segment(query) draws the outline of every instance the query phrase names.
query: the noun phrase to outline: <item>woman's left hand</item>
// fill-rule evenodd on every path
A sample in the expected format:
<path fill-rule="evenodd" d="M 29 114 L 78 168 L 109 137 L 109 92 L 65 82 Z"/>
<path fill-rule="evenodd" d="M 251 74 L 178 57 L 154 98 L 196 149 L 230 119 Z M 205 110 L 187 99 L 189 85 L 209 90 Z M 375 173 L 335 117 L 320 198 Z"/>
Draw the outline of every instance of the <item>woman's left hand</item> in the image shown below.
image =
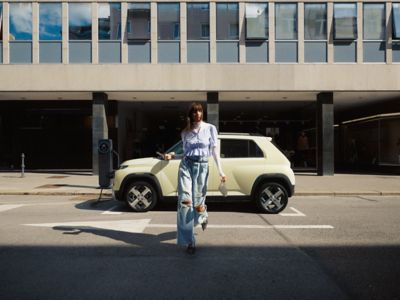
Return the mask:
<path fill-rule="evenodd" d="M 223 176 L 219 176 L 221 177 L 221 182 L 226 182 L 227 178 L 224 174 Z"/>

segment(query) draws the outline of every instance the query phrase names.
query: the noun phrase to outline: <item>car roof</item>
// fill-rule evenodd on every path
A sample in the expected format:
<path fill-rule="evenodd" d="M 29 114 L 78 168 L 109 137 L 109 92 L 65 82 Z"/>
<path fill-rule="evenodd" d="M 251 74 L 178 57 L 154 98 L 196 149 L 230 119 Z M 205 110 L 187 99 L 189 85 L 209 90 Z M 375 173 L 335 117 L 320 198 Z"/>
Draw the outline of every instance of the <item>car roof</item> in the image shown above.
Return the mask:
<path fill-rule="evenodd" d="M 266 139 L 269 141 L 273 140 L 272 139 L 271 137 L 267 137 L 257 133 L 234 133 L 230 132 L 228 133 L 222 132 L 217 135 L 221 138 L 236 139 L 253 139 L 251 140 L 258 139 Z"/>

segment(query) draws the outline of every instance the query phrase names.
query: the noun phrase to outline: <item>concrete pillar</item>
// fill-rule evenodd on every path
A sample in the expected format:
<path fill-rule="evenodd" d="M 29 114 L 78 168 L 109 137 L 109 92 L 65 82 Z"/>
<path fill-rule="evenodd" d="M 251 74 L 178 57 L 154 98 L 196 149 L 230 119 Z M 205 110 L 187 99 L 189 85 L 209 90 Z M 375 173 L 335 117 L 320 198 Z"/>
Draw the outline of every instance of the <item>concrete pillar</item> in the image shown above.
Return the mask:
<path fill-rule="evenodd" d="M 322 176 L 327 175 L 334 175 L 334 113 L 333 96 L 333 92 L 322 92 L 317 95 L 316 123 L 317 147 L 317 173 Z"/>
<path fill-rule="evenodd" d="M 327 4 L 327 25 L 328 31 L 327 36 L 328 40 L 327 49 L 327 60 L 328 64 L 333 64 L 334 62 L 334 45 L 333 34 L 333 30 L 331 29 L 333 25 L 333 10 L 334 10 L 332 1 Z"/>
<path fill-rule="evenodd" d="M 32 5 L 32 64 L 39 64 L 39 13 L 39 5 L 37 2 L 33 2 Z"/>
<path fill-rule="evenodd" d="M 392 37 L 392 26 L 386 26 L 386 62 L 387 64 L 391 64 L 393 63 L 392 52 L 392 42 L 393 44 Z M 392 9 L 392 3 L 390 2 L 386 2 L 386 23 L 384 24 L 392 24 L 392 13 L 391 15 Z"/>
<path fill-rule="evenodd" d="M 187 20 L 187 6 L 185 2 L 181 2 L 180 5 L 180 61 L 183 65 L 187 63 L 187 28 L 186 24 Z"/>
<path fill-rule="evenodd" d="M 128 3 L 126 2 L 122 2 L 121 5 L 121 42 L 122 40 L 121 47 L 121 60 L 122 64 L 127 64 L 128 62 L 128 42 L 126 29 L 128 13 Z"/>
<path fill-rule="evenodd" d="M 62 4 L 62 60 L 63 64 L 68 64 L 69 62 L 69 38 L 68 9 L 68 3 L 64 2 Z"/>
<path fill-rule="evenodd" d="M 207 122 L 216 126 L 217 130 L 219 130 L 219 93 L 217 92 L 207 92 Z"/>
<path fill-rule="evenodd" d="M 9 42 L 9 3 L 7 2 L 3 2 L 3 21 L 2 19 L 3 25 L 3 52 L 3 64 L 9 64 L 10 59 Z"/>
<path fill-rule="evenodd" d="M 245 36 L 246 38 L 245 29 L 245 3 L 240 1 L 239 6 L 239 63 L 241 64 L 245 64 L 246 62 L 246 41 Z"/>
<path fill-rule="evenodd" d="M 210 63 L 214 65 L 217 61 L 216 36 L 216 3 L 214 2 L 210 2 L 210 21 L 209 25 L 210 37 Z"/>
<path fill-rule="evenodd" d="M 269 47 L 269 63 L 273 64 L 274 62 L 275 64 L 275 6 L 274 2 L 269 2 L 268 6 L 269 22 L 269 35 L 268 39 Z"/>
<path fill-rule="evenodd" d="M 363 3 L 358 1 L 357 6 L 357 46 L 357 55 L 356 60 L 358 64 L 362 64 L 363 62 L 363 14 Z"/>
<path fill-rule="evenodd" d="M 304 62 L 304 14 L 304 3 L 301 2 L 297 4 L 298 10 L 298 25 L 297 23 L 298 29 L 298 63 L 303 64 Z"/>
<path fill-rule="evenodd" d="M 92 118 L 92 169 L 93 174 L 97 175 L 99 174 L 98 155 L 98 143 L 100 139 L 108 139 L 108 130 L 106 114 L 106 110 L 108 99 L 107 94 L 99 92 L 95 92 L 93 95 Z"/>
<path fill-rule="evenodd" d="M 151 11 L 150 9 L 151 15 L 151 64 L 157 64 L 158 60 L 158 30 L 157 25 L 158 27 L 157 20 L 157 16 L 158 10 L 157 12 L 158 7 L 156 2 L 151 2 Z"/>

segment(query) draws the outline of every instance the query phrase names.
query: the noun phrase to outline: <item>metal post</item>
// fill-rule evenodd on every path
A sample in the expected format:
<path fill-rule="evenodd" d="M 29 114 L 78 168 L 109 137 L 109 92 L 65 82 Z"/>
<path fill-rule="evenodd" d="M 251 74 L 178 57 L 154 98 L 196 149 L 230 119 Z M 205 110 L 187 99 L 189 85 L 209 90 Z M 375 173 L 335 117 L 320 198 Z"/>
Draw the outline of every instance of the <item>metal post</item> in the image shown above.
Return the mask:
<path fill-rule="evenodd" d="M 25 154 L 23 152 L 21 155 L 21 178 L 25 177 L 24 176 L 25 163 L 24 165 Z"/>

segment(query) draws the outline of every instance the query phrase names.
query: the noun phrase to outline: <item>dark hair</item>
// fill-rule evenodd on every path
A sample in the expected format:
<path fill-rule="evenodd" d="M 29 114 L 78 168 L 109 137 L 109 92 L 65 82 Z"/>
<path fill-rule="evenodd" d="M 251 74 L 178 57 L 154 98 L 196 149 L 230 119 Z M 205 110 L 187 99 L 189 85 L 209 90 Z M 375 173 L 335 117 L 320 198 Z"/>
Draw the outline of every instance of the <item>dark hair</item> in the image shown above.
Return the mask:
<path fill-rule="evenodd" d="M 193 102 L 189 107 L 187 114 L 186 123 L 186 125 L 183 131 L 189 131 L 193 129 L 194 125 L 193 113 L 197 111 L 198 111 L 202 112 L 202 118 L 200 119 L 203 119 L 203 110 L 202 104 L 197 102 Z"/>

